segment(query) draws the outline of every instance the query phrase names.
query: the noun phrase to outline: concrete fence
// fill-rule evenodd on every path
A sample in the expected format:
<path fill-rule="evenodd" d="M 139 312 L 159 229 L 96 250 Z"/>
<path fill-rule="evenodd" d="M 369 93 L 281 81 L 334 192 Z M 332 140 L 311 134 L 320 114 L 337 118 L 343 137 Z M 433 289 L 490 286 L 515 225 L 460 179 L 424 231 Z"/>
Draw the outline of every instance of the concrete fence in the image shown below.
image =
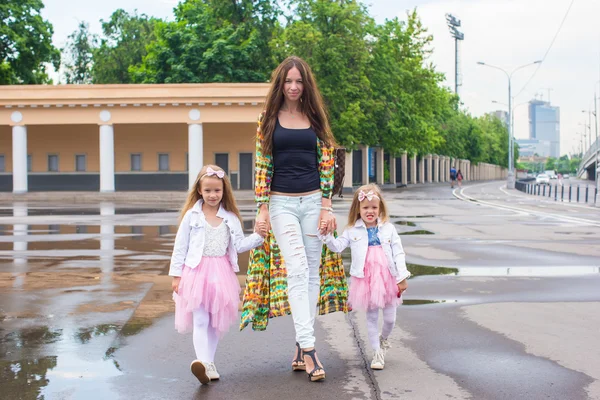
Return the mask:
<path fill-rule="evenodd" d="M 507 178 L 507 169 L 499 166 L 485 163 L 472 164 L 470 160 L 458 159 L 440 155 L 434 155 L 416 156 L 410 157 L 405 153 L 398 157 L 393 157 L 380 148 L 370 148 L 365 145 L 356 150 L 346 152 L 344 192 L 351 192 L 354 187 L 372 182 L 376 183 L 383 187 L 397 187 L 412 184 L 450 182 L 450 168 L 453 166 L 461 172 L 465 181 L 501 180 Z"/>

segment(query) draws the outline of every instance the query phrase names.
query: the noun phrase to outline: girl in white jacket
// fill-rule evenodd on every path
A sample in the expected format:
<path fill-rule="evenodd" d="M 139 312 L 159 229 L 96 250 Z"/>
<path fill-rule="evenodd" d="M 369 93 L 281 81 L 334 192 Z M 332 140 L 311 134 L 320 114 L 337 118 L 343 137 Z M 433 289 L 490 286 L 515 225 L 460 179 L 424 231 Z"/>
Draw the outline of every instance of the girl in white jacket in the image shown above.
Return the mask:
<path fill-rule="evenodd" d="M 240 214 L 235 202 L 230 181 L 223 170 L 217 166 L 207 165 L 202 168 L 188 196 L 181 213 L 180 224 L 176 237 L 170 266 L 169 275 L 173 277 L 172 284 L 176 306 L 175 319 L 175 327 L 181 334 L 193 329 L 193 342 L 197 358 L 191 363 L 191 371 L 203 385 L 220 377 L 213 362 L 219 339 L 238 318 L 238 311 L 240 287 L 235 272 L 239 271 L 237 254 L 261 245 L 267 233 L 266 224 L 256 227 L 256 232 L 248 237 L 244 237 Z"/>
<path fill-rule="evenodd" d="M 375 353 L 371 364 L 371 369 L 383 369 L 385 352 L 389 347 L 388 338 L 395 324 L 397 306 L 402 303 L 402 293 L 407 289 L 407 279 L 410 275 L 405 263 L 405 257 L 400 238 L 394 225 L 390 223 L 385 202 L 377 185 L 371 184 L 360 187 L 355 193 L 350 210 L 347 227 L 337 240 L 333 235 L 320 236 L 330 250 L 340 253 L 350 245 L 351 257 L 349 302 L 353 309 L 365 310 L 367 315 L 368 338 Z M 380 336 L 378 329 L 379 310 L 383 310 L 383 328 Z"/>

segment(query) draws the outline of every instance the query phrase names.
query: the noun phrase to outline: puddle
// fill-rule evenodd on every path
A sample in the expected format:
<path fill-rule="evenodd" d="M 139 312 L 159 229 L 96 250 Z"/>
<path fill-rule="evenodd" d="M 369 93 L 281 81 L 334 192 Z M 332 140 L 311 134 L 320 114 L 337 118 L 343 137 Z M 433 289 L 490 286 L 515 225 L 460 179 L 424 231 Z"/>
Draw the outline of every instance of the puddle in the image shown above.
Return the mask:
<path fill-rule="evenodd" d="M 78 333 L 75 336 L 78 341 L 82 344 L 85 344 L 95 337 L 104 336 L 117 332 L 120 326 L 113 324 L 102 324 L 97 326 L 88 328 L 80 328 Z"/>
<path fill-rule="evenodd" d="M 390 218 L 403 218 L 407 219 L 422 218 L 434 218 L 437 217 L 433 215 L 429 215 L 411 216 L 405 216 L 395 215 L 391 215 Z"/>
<path fill-rule="evenodd" d="M 517 266 L 513 267 L 467 267 L 458 269 L 458 276 L 475 276 L 479 277 L 494 276 L 536 277 L 560 277 L 569 276 L 596 275 L 600 274 L 600 267 L 594 266 L 558 266 L 538 267 Z"/>
<path fill-rule="evenodd" d="M 63 329 L 51 329 L 46 326 L 42 326 L 43 327 L 28 328 L 6 334 L 0 341 L 5 349 L 9 347 L 18 349 L 35 347 L 47 344 L 55 343 L 61 339 Z"/>
<path fill-rule="evenodd" d="M 433 235 L 434 233 L 430 231 L 424 230 L 416 230 L 412 231 L 404 232 L 399 232 L 399 235 Z"/>
<path fill-rule="evenodd" d="M 27 216 L 75 216 L 96 215 L 100 215 L 101 208 L 50 208 L 27 207 Z M 114 214 L 119 215 L 129 215 L 165 213 L 177 213 L 181 210 L 174 208 L 138 208 L 116 207 L 114 209 Z M 13 216 L 14 212 L 12 208 L 0 209 L 0 216 Z"/>
<path fill-rule="evenodd" d="M 412 222 L 408 221 L 400 220 L 395 222 L 396 224 L 405 226 L 416 227 L 416 224 Z"/>
<path fill-rule="evenodd" d="M 429 266 L 407 263 L 407 268 L 411 273 L 413 278 L 418 276 L 431 275 L 457 275 L 460 270 L 456 268 L 440 267 Z"/>
<path fill-rule="evenodd" d="M 403 301 L 402 305 L 410 306 L 415 305 L 439 304 L 446 303 L 456 303 L 459 301 L 457 300 L 436 300 L 414 299 L 403 299 Z"/>

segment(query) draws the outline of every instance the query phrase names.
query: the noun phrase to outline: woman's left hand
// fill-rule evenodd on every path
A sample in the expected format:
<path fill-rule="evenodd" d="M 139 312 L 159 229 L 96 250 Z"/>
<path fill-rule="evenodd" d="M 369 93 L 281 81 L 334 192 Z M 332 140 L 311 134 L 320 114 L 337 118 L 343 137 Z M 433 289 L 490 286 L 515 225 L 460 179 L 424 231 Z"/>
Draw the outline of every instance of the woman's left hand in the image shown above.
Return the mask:
<path fill-rule="evenodd" d="M 325 210 L 321 210 L 321 212 L 319 220 L 319 224 L 318 228 L 321 234 L 324 235 L 332 233 L 336 230 L 337 226 L 336 219 L 332 212 Z"/>

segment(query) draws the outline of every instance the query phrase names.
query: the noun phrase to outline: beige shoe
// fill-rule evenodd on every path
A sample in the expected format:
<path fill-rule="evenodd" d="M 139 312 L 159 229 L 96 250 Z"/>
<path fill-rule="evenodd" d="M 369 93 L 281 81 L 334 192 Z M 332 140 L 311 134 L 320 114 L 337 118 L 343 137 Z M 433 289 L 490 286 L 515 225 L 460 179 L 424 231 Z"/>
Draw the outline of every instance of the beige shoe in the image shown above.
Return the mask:
<path fill-rule="evenodd" d="M 392 348 L 391 344 L 389 343 L 388 339 L 384 339 L 381 335 L 380 337 L 380 347 L 383 351 L 385 355 L 386 354 L 388 350 Z"/>
<path fill-rule="evenodd" d="M 220 378 L 220 376 L 218 372 L 214 363 L 208 363 L 206 366 L 206 373 L 210 380 L 219 380 Z"/>
<path fill-rule="evenodd" d="M 207 366 L 205 366 L 201 361 L 197 360 L 196 360 L 194 361 L 193 361 L 190 367 L 193 374 L 202 384 L 207 384 L 209 383 L 211 379 L 207 374 Z"/>
<path fill-rule="evenodd" d="M 375 370 L 383 370 L 385 365 L 384 356 L 385 355 L 384 350 L 380 349 L 374 353 L 374 355 L 373 359 L 371 363 L 371 368 Z"/>

